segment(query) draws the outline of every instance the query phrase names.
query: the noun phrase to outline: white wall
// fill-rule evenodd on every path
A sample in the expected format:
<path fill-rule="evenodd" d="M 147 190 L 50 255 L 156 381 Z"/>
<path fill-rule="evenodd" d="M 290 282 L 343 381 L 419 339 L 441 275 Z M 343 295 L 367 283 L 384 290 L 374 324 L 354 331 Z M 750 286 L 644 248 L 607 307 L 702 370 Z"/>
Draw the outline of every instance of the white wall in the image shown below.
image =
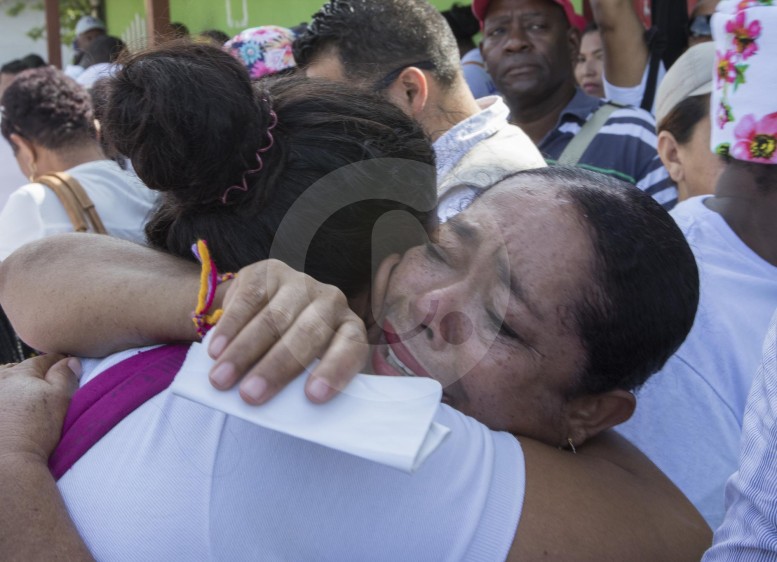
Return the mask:
<path fill-rule="evenodd" d="M 8 16 L 5 12 L 11 2 L 0 0 L 0 66 L 11 60 L 25 56 L 31 53 L 35 53 L 48 60 L 47 45 L 45 37 L 33 42 L 25 33 L 31 28 L 45 25 L 45 16 L 43 11 L 27 9 L 19 15 L 14 17 Z M 63 47 L 63 63 L 67 63 L 72 57 L 72 49 Z"/>

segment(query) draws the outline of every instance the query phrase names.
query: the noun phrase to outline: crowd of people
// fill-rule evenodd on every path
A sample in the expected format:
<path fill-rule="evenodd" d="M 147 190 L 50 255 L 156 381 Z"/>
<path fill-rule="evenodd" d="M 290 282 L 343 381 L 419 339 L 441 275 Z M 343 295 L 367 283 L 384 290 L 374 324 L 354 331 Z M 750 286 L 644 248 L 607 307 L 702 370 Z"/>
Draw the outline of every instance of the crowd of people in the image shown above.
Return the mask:
<path fill-rule="evenodd" d="M 569 0 L 477 0 L 441 13 L 425 0 L 329 0 L 307 22 L 292 29 L 267 23 L 230 37 L 211 29 L 194 36 L 180 23 L 152 47 L 132 52 L 94 16 L 78 21 L 74 63 L 61 72 L 32 55 L 0 67 L 1 187 L 8 197 L 0 212 L 0 349 L 0 479 L 15 486 L 0 486 L 0 552 L 4 559 L 343 560 L 777 560 L 776 421 L 777 248 L 777 103 L 770 97 L 770 57 L 777 52 L 777 7 L 764 0 L 701 0 L 683 8 L 684 26 L 646 29 L 631 0 L 591 0 L 584 17 Z M 430 377 L 442 390 L 434 421 L 450 432 L 413 474 L 255 424 L 180 396 L 170 386 L 178 373 L 194 371 L 255 409 L 270 402 L 305 371 L 304 400 L 338 409 L 358 373 L 392 377 L 409 390 Z M 684 44 L 677 57 L 656 45 Z"/>

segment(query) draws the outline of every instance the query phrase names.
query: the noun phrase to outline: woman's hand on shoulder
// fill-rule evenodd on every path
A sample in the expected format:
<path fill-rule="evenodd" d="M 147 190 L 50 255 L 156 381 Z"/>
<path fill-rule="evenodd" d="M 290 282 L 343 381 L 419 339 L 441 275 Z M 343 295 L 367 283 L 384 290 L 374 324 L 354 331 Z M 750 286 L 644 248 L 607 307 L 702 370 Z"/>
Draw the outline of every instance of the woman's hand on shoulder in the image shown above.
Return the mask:
<path fill-rule="evenodd" d="M 71 397 L 77 388 L 80 365 L 77 359 L 52 354 L 36 357 L 17 364 L 0 365 L 0 457 L 16 455 L 45 463 L 59 441 L 63 423 Z"/>

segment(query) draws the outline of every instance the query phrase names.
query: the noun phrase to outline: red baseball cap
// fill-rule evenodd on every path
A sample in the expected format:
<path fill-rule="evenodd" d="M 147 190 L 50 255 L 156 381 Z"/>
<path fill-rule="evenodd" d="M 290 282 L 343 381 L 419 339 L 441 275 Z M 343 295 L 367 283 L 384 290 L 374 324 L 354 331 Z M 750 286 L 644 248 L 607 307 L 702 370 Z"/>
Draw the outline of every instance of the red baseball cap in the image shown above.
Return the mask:
<path fill-rule="evenodd" d="M 550 0 L 562 7 L 569 23 L 581 31 L 583 31 L 587 24 L 585 18 L 577 13 L 572 5 L 570 0 Z M 474 0 L 472 4 L 472 10 L 474 14 L 479 21 L 482 29 L 487 10 L 492 0 Z"/>

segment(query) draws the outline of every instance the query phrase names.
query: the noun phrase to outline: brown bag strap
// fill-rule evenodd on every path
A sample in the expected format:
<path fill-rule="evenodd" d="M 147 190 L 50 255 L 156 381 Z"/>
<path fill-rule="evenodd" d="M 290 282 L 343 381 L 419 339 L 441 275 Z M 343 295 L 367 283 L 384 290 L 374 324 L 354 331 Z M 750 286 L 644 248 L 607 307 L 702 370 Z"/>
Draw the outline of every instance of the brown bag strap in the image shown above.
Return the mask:
<path fill-rule="evenodd" d="M 76 232 L 88 232 L 90 226 L 95 233 L 106 234 L 106 230 L 92 201 L 79 182 L 70 175 L 64 172 L 55 172 L 38 177 L 35 181 L 52 189 L 62 203 Z"/>

